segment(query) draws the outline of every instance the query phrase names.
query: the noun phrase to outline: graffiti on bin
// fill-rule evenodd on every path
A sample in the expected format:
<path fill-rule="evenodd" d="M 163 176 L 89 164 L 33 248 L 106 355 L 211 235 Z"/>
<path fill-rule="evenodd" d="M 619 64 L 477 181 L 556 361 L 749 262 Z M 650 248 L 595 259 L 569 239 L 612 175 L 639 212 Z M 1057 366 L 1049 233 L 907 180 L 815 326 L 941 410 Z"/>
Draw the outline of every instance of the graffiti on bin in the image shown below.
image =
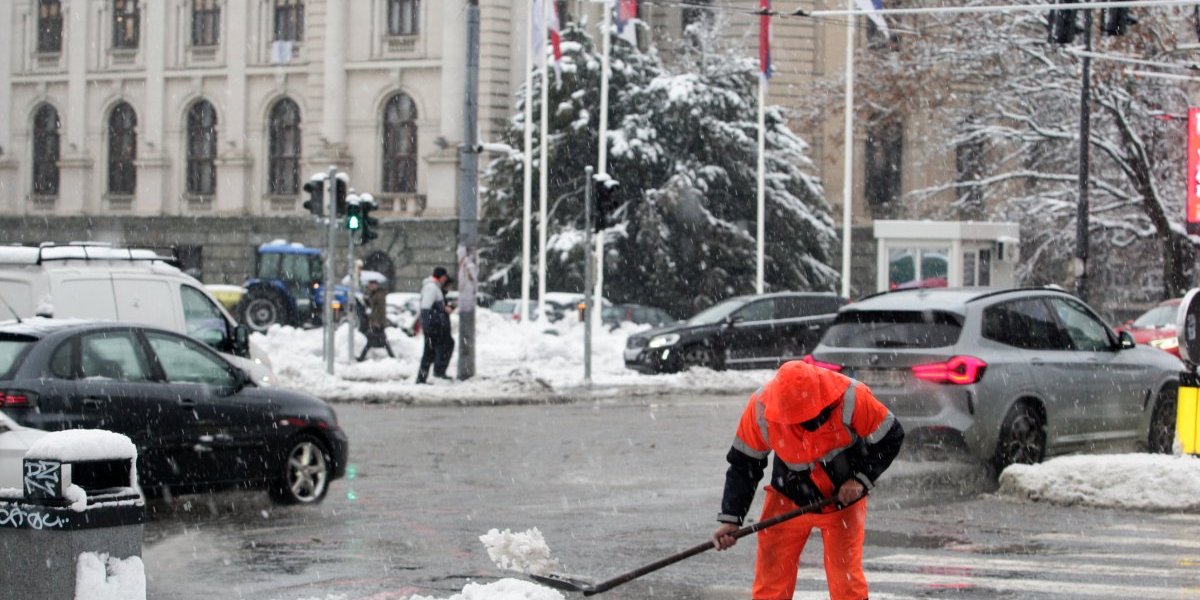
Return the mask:
<path fill-rule="evenodd" d="M 42 460 L 25 460 L 24 465 L 24 481 L 25 495 L 31 497 L 60 497 L 61 493 L 62 464 L 58 461 Z"/>
<path fill-rule="evenodd" d="M 65 528 L 70 520 L 59 515 L 50 514 L 36 509 L 28 510 L 20 506 L 0 506 L 0 527 L 19 528 L 29 527 L 36 530 Z"/>

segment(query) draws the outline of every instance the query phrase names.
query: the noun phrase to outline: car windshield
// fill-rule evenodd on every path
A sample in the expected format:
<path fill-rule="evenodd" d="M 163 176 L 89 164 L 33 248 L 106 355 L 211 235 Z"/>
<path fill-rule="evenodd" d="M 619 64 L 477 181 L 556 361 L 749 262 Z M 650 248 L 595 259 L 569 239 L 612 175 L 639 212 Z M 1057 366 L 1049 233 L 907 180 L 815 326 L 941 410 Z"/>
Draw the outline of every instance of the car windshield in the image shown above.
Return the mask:
<path fill-rule="evenodd" d="M 19 365 L 24 354 L 28 349 L 36 340 L 23 336 L 13 336 L 0 334 L 0 379 L 9 377 L 12 373 Z"/>
<path fill-rule="evenodd" d="M 1178 306 L 1158 306 L 1148 311 L 1139 317 L 1133 322 L 1132 327 L 1137 328 L 1158 328 L 1171 327 L 1175 325 L 1178 312 Z"/>
<path fill-rule="evenodd" d="M 713 306 L 691 317 L 687 322 L 690 325 L 705 325 L 718 323 L 738 309 L 745 305 L 748 301 L 744 299 L 731 299 Z"/>
<path fill-rule="evenodd" d="M 841 312 L 822 340 L 823 345 L 844 348 L 933 348 L 949 346 L 957 342 L 962 328 L 962 318 L 958 315 L 940 311 L 855 311 Z"/>

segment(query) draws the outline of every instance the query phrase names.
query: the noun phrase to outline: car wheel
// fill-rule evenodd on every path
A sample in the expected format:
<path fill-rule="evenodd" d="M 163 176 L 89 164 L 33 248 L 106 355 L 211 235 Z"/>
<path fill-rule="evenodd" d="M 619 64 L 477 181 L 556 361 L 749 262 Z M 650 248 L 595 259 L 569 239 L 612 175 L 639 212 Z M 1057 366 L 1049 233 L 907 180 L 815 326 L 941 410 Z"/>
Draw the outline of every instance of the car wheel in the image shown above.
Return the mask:
<path fill-rule="evenodd" d="M 722 368 L 717 352 L 710 346 L 703 344 L 694 344 L 683 349 L 681 355 L 681 362 L 684 370 L 694 367 L 702 367 L 717 370 Z"/>
<path fill-rule="evenodd" d="M 1148 440 L 1148 450 L 1153 453 L 1170 454 L 1174 451 L 1174 445 L 1176 430 L 1178 388 L 1171 386 L 1163 389 L 1160 393 L 1150 422 Z"/>
<path fill-rule="evenodd" d="M 1011 408 L 1001 427 L 993 462 L 997 474 L 1011 464 L 1035 464 L 1041 461 L 1045 453 L 1046 440 L 1043 419 L 1032 405 L 1021 402 Z"/>
<path fill-rule="evenodd" d="M 331 458 L 323 443 L 314 436 L 303 434 L 295 437 L 289 445 L 282 465 L 280 477 L 271 489 L 271 497 L 281 504 L 317 504 L 326 496 L 332 475 Z"/>
<path fill-rule="evenodd" d="M 242 308 L 239 316 L 249 329 L 256 332 L 264 333 L 273 325 L 277 323 L 284 324 L 289 324 L 284 303 L 278 293 L 256 289 L 249 291 L 243 303 Z"/>

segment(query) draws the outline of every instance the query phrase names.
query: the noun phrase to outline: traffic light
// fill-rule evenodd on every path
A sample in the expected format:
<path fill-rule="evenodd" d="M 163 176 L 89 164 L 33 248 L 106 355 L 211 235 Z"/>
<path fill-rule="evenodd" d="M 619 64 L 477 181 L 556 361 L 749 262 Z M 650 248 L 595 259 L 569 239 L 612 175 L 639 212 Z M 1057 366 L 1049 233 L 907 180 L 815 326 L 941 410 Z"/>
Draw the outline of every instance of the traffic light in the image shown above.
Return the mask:
<path fill-rule="evenodd" d="M 1079 30 L 1077 23 L 1077 9 L 1056 9 L 1049 12 L 1049 38 L 1052 43 L 1061 44 L 1068 44 L 1072 43 L 1076 34 Z M 1055 4 L 1062 6 L 1076 4 L 1078 0 L 1057 0 Z"/>
<path fill-rule="evenodd" d="M 350 194 L 347 199 L 345 222 L 346 229 L 352 233 L 358 231 L 362 228 L 363 221 L 361 212 L 362 206 L 360 198 L 357 194 Z"/>
<path fill-rule="evenodd" d="M 603 180 L 598 179 L 595 183 L 595 201 L 593 219 L 594 230 L 598 232 L 603 230 L 614 224 L 613 213 L 618 209 L 616 197 L 616 192 L 619 185 L 616 181 L 611 179 Z"/>
<path fill-rule="evenodd" d="M 1117 8 L 1108 8 L 1104 10 L 1104 15 L 1103 30 L 1106 35 L 1115 36 L 1120 36 L 1128 33 L 1129 26 L 1137 23 L 1137 20 L 1132 16 L 1129 7 L 1121 7 Z"/>
<path fill-rule="evenodd" d="M 336 212 L 336 217 L 341 218 L 346 216 L 347 204 L 347 197 L 349 189 L 349 180 L 347 175 L 342 172 L 338 172 L 334 180 L 334 193 Z"/>
<path fill-rule="evenodd" d="M 304 208 L 316 217 L 320 218 L 324 216 L 324 183 L 328 176 L 323 173 L 318 173 L 310 178 L 303 186 L 303 191 L 309 194 L 309 199 L 302 204 Z"/>
<path fill-rule="evenodd" d="M 360 241 L 361 245 L 365 245 L 373 240 L 378 238 L 379 234 L 374 230 L 380 223 L 378 218 L 370 216 L 371 211 L 378 207 L 377 206 L 372 195 L 368 194 L 363 194 L 360 199 L 360 212 L 361 218 Z"/>

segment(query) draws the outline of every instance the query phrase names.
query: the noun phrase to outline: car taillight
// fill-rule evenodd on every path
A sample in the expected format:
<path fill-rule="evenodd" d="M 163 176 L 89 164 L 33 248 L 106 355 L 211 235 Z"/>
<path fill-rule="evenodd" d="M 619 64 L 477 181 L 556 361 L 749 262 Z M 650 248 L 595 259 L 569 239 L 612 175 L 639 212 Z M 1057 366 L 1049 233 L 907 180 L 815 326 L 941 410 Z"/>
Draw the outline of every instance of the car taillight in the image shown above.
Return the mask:
<path fill-rule="evenodd" d="M 969 356 L 955 356 L 947 361 L 938 363 L 919 365 L 912 367 L 913 375 L 918 379 L 931 382 L 964 385 L 972 384 L 980 381 L 987 365 L 983 360 Z"/>
<path fill-rule="evenodd" d="M 36 395 L 32 393 L 23 391 L 0 391 L 0 408 L 27 408 L 35 405 Z"/>
<path fill-rule="evenodd" d="M 842 365 L 824 362 L 814 359 L 811 354 L 803 357 L 802 362 L 818 367 L 830 370 L 835 372 L 839 372 L 843 369 Z"/>

